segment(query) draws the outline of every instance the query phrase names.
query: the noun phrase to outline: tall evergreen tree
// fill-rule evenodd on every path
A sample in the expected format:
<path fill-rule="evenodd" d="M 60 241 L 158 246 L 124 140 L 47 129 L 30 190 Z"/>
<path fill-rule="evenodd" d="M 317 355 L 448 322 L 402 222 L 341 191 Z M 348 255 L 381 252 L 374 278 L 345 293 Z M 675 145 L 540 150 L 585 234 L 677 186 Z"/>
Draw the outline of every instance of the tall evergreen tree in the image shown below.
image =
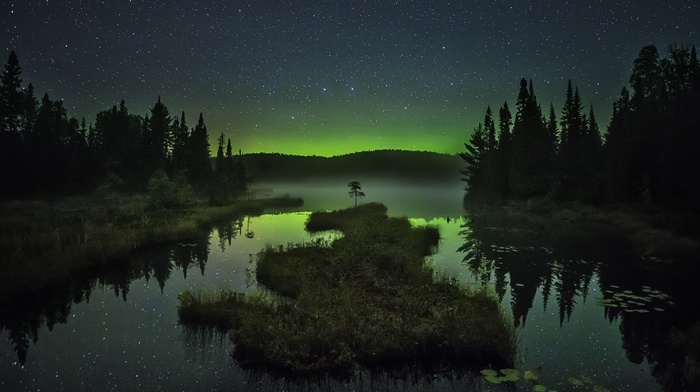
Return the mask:
<path fill-rule="evenodd" d="M 660 111 L 662 104 L 661 100 L 664 96 L 658 51 L 655 46 L 651 45 L 642 48 L 637 59 L 635 59 L 632 74 L 630 78 L 630 85 L 632 89 L 631 105 L 634 115 L 635 136 L 633 140 L 633 163 L 640 171 L 635 177 L 641 184 L 640 195 L 639 199 L 648 202 L 655 202 L 659 195 L 659 176 L 658 176 L 660 132 L 664 122 Z"/>
<path fill-rule="evenodd" d="M 510 190 L 510 182 L 509 175 L 512 151 L 512 135 L 511 131 L 512 121 L 512 116 L 506 101 L 499 109 L 499 128 L 497 153 L 498 157 L 498 165 L 496 178 L 500 181 L 499 194 L 501 198 L 509 197 L 511 193 Z"/>
<path fill-rule="evenodd" d="M 204 121 L 202 112 L 200 113 L 198 121 L 189 138 L 188 147 L 190 160 L 190 164 L 187 172 L 190 182 L 202 191 L 209 183 L 211 177 L 210 146 L 208 136 L 207 128 Z"/>
<path fill-rule="evenodd" d="M 22 140 L 25 142 L 31 138 L 31 135 L 35 128 L 38 112 L 38 107 L 39 103 L 34 94 L 34 88 L 31 82 L 23 93 L 22 101 L 20 131 L 22 134 Z"/>
<path fill-rule="evenodd" d="M 176 118 L 173 125 L 174 132 L 173 137 L 172 162 L 173 174 L 184 172 L 189 168 L 191 159 L 189 155 L 188 146 L 190 136 L 188 127 L 186 123 L 185 112 L 183 111 L 179 120 Z"/>
<path fill-rule="evenodd" d="M 157 102 L 150 110 L 150 116 L 145 127 L 143 129 L 141 140 L 142 149 L 145 155 L 144 172 L 148 175 L 143 178 L 144 183 L 156 169 L 164 169 L 168 167 L 172 149 L 172 120 L 168 109 L 161 101 L 160 96 Z"/>
<path fill-rule="evenodd" d="M 0 80 L 0 132 L 19 132 L 20 118 L 22 107 L 22 97 L 21 84 L 22 80 L 20 79 L 21 69 L 16 53 L 12 51 L 9 56 Z"/>
<path fill-rule="evenodd" d="M 542 113 L 535 96 L 532 82 L 528 83 L 525 79 L 522 79 L 516 105 L 516 112 L 513 130 L 513 156 L 511 161 L 509 173 L 510 189 L 514 196 L 525 198 L 538 195 L 544 195 L 551 186 L 552 178 L 553 159 L 554 147 L 548 137 L 542 118 Z"/>
<path fill-rule="evenodd" d="M 488 135 L 482 124 L 478 124 L 470 138 L 469 143 L 465 143 L 466 152 L 460 153 L 459 156 L 464 160 L 465 166 L 460 172 L 462 175 L 462 181 L 465 182 L 465 195 L 464 202 L 473 201 L 484 201 L 486 198 L 484 187 L 484 176 L 485 164 L 488 153 Z"/>
<path fill-rule="evenodd" d="M 611 201 L 622 201 L 627 202 L 639 195 L 637 191 L 639 187 L 634 158 L 635 154 L 633 146 L 634 131 L 633 118 L 629 91 L 623 87 L 619 97 L 613 104 L 613 108 L 605 139 L 606 172 Z"/>

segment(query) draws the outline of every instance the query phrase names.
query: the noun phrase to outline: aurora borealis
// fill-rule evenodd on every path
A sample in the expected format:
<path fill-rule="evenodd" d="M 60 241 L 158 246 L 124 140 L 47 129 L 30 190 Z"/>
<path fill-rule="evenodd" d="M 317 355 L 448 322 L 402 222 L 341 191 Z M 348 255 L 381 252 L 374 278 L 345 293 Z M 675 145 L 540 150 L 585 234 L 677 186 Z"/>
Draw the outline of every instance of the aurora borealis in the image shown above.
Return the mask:
<path fill-rule="evenodd" d="M 124 99 L 132 113 L 145 114 L 160 96 L 174 116 L 185 110 L 190 128 L 203 111 L 212 144 L 222 131 L 244 152 L 331 155 L 374 149 L 407 149 L 453 153 L 461 151 L 472 129 L 482 119 L 487 104 L 496 109 L 506 100 L 513 107 L 520 77 L 532 79 L 539 101 L 560 111 L 568 78 L 579 87 L 585 106 L 594 105 L 602 131 L 608 123 L 612 102 L 629 78 L 633 60 L 644 45 L 654 44 L 662 50 L 669 44 L 700 44 L 700 6 L 691 0 L 489 1 L 267 1 L 176 0 L 166 1 L 114 0 L 11 0 L 0 3 L 2 62 L 15 49 L 22 67 L 23 86 L 32 83 L 39 97 L 46 91 L 52 99 L 63 99 L 69 115 L 94 121 L 94 115 Z"/>

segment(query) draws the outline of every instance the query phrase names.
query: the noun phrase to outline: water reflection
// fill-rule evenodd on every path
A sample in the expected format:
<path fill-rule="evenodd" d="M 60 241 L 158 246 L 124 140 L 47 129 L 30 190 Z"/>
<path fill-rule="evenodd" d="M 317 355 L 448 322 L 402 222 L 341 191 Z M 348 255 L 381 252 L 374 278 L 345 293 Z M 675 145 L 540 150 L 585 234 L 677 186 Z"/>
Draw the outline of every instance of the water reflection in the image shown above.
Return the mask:
<path fill-rule="evenodd" d="M 72 305 L 90 301 L 91 294 L 97 288 L 108 288 L 126 303 L 132 282 L 144 278 L 147 282 L 155 279 L 162 293 L 174 270 L 180 270 L 186 279 L 189 270 L 194 269 L 203 274 L 209 253 L 209 231 L 205 230 L 191 242 L 152 247 L 136 254 L 126 262 L 97 267 L 75 276 L 69 281 L 46 290 L 27 294 L 15 302 L 3 304 L 0 310 L 0 332 L 6 331 L 16 353 L 18 362 L 22 365 L 26 363 L 30 342 L 36 344 L 39 339 L 39 330 L 45 325 L 50 332 L 58 324 L 65 324 L 71 314 Z"/>
<path fill-rule="evenodd" d="M 505 295 L 509 293 L 514 326 L 524 329 L 537 295 L 541 295 L 542 311 L 546 313 L 549 306 L 555 306 L 560 328 L 571 321 L 578 306 L 586 306 L 587 301 L 594 301 L 600 310 L 600 316 L 612 324 L 619 323 L 622 345 L 627 359 L 634 364 L 649 363 L 653 375 L 664 390 L 696 390 L 700 385 L 700 323 L 698 296 L 693 291 L 699 276 L 688 273 L 692 268 L 683 262 L 640 257 L 633 254 L 623 247 L 624 241 L 615 241 L 607 248 L 608 241 L 591 242 L 591 233 L 570 232 L 553 234 L 546 226 L 535 227 L 529 222 L 473 214 L 468 216 L 460 231 L 463 241 L 458 250 L 473 279 L 483 286 L 492 286 L 502 303 Z M 602 363 L 591 372 L 602 372 L 606 364 Z M 600 286 L 594 297 L 590 292 Z M 577 318 L 578 323 L 588 322 Z"/>
<path fill-rule="evenodd" d="M 579 367 L 608 381 L 603 384 L 612 390 L 699 390 L 700 324 L 700 299 L 695 288 L 699 275 L 677 261 L 641 258 L 630 253 L 620 239 L 606 232 L 598 234 L 581 229 L 555 233 L 545 226 L 481 215 L 459 217 L 415 220 L 414 224 L 438 224 L 445 240 L 432 260 L 439 271 L 446 269 L 463 284 L 462 272 L 478 285 L 492 287 L 503 304 L 512 312 L 513 323 L 523 335 L 523 367 L 530 369 L 539 367 L 565 381 Z M 152 248 L 134 255 L 128 263 L 94 269 L 48 291 L 27 295 L 18 303 L 0 305 L 0 333 L 9 340 L 12 352 L 7 353 L 35 373 L 24 376 L 5 363 L 0 370 L 0 388 L 18 389 L 22 379 L 34 389 L 53 382 L 51 373 L 58 367 L 77 374 L 93 367 L 106 367 L 92 373 L 124 383 L 130 367 L 110 361 L 95 364 L 89 355 L 118 356 L 120 362 L 140 358 L 139 372 L 166 373 L 172 383 L 187 383 L 192 370 L 191 358 L 209 363 L 195 366 L 201 372 L 202 366 L 215 370 L 209 385 L 253 385 L 271 390 L 289 385 L 289 380 L 277 380 L 264 375 L 251 376 L 232 364 L 230 340 L 218 331 L 190 331 L 176 325 L 177 293 L 187 289 L 215 290 L 223 286 L 246 292 L 254 283 L 255 254 L 267 245 L 277 246 L 312 239 L 303 228 L 309 213 L 302 212 L 237 219 L 219 224 L 192 241 Z M 381 374 L 357 380 L 334 383 L 333 390 L 392 389 L 397 385 L 404 389 L 465 390 L 480 389 L 458 375 L 434 381 L 429 387 L 414 380 L 389 381 Z M 152 340 L 151 346 L 134 348 L 120 338 L 127 329 L 141 340 Z M 56 326 L 69 324 L 75 335 L 85 334 L 82 345 L 74 342 L 81 339 Z M 48 331 L 61 336 L 66 342 L 56 343 L 46 337 Z M 151 359 L 160 349 L 170 365 Z M 57 358 L 66 365 L 57 365 L 46 358 Z M 98 342 L 104 336 L 114 340 L 107 344 Z M 112 312 L 109 319 L 93 312 Z M 309 389 L 326 389 L 323 382 Z M 618 354 L 622 361 L 637 367 L 616 363 Z M 166 382 L 154 378 L 153 386 Z M 121 372 L 119 381 L 111 372 Z"/>

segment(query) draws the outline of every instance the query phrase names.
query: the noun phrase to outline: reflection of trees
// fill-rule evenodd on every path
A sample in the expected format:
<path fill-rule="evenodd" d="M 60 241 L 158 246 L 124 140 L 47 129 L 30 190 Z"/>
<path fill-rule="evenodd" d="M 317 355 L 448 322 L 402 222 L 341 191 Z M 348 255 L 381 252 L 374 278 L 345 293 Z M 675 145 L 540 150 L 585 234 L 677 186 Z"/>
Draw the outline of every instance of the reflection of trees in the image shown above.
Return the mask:
<path fill-rule="evenodd" d="M 641 259 L 630 254 L 615 236 L 608 240 L 584 227 L 559 231 L 540 228 L 543 236 L 532 233 L 539 228 L 520 224 L 522 222 L 499 215 L 483 215 L 473 214 L 462 227 L 460 234 L 465 241 L 458 251 L 464 253 L 463 262 L 480 285 L 495 284 L 495 290 L 501 301 L 509 287 L 511 292 L 511 305 L 515 326 L 524 325 L 540 285 L 545 311 L 551 297 L 557 302 L 560 325 L 570 320 L 577 303 L 586 301 L 592 278 L 596 274 L 604 300 L 612 300 L 613 294 L 623 292 L 641 294 L 643 287 L 654 287 L 669 296 L 647 305 L 646 313 L 623 307 L 601 307 L 603 315 L 610 322 L 619 322 L 623 348 L 630 362 L 639 364 L 646 360 L 651 365 L 653 374 L 665 391 L 700 390 L 700 298 L 695 287 L 700 276 L 687 272 L 693 270 L 692 266 L 671 264 Z M 660 307 L 662 312 L 653 308 Z"/>
<path fill-rule="evenodd" d="M 501 300 L 509 286 L 511 293 L 511 308 L 513 313 L 515 326 L 524 325 L 540 286 L 545 310 L 553 288 L 559 309 L 560 323 L 570 318 L 578 296 L 585 298 L 596 264 L 572 259 L 569 252 L 558 250 L 549 238 L 539 234 L 536 227 L 500 216 L 481 216 L 473 213 L 466 221 L 460 233 L 464 239 L 464 244 L 457 250 L 465 254 L 463 260 L 475 278 L 483 285 L 490 283 L 493 276 L 496 292 Z"/>
<path fill-rule="evenodd" d="M 144 277 L 147 281 L 155 277 L 162 291 L 173 270 L 180 268 L 185 276 L 189 268 L 199 268 L 203 274 L 209 251 L 209 235 L 203 232 L 192 244 L 173 244 L 155 247 L 139 252 L 121 263 L 106 265 L 77 275 L 62 286 L 57 286 L 45 291 L 29 293 L 12 301 L 0 303 L 0 332 L 7 331 L 9 339 L 20 363 L 25 364 L 30 345 L 38 342 L 40 329 L 45 325 L 50 332 L 56 324 L 65 324 L 70 316 L 72 303 L 78 304 L 84 301 L 89 301 L 91 293 L 96 287 L 111 287 L 116 296 L 126 301 L 129 293 L 131 282 Z"/>
<path fill-rule="evenodd" d="M 244 219 L 240 218 L 234 221 L 228 221 L 220 224 L 215 227 L 217 231 L 219 239 L 219 247 L 223 253 L 228 245 L 229 248 L 232 244 L 232 240 L 236 238 L 241 232 L 243 224 L 243 220 Z M 250 217 L 248 217 L 248 222 L 250 221 Z"/>
<path fill-rule="evenodd" d="M 559 309 L 559 313 L 560 325 L 563 325 L 565 318 L 568 322 L 571 317 L 574 307 L 577 303 L 576 298 L 580 296 L 584 302 L 588 293 L 588 289 L 595 267 L 594 263 L 586 262 L 582 260 L 563 260 L 558 262 L 553 263 L 551 272 L 554 278 L 555 295 Z"/>
<path fill-rule="evenodd" d="M 626 288 L 638 292 L 643 286 L 652 287 L 665 295 L 662 299 L 652 299 L 648 313 L 630 312 L 628 308 L 616 307 L 605 307 L 605 317 L 611 322 L 619 320 L 623 347 L 629 360 L 634 363 L 642 363 L 645 359 L 651 366 L 653 375 L 665 391 L 681 391 L 700 390 L 700 298 L 697 294 L 697 274 L 688 273 L 694 269 L 687 265 L 661 264 L 627 257 L 615 263 L 605 263 L 599 272 L 601 288 L 606 299 L 612 298 L 611 288 L 619 287 L 618 291 Z"/>

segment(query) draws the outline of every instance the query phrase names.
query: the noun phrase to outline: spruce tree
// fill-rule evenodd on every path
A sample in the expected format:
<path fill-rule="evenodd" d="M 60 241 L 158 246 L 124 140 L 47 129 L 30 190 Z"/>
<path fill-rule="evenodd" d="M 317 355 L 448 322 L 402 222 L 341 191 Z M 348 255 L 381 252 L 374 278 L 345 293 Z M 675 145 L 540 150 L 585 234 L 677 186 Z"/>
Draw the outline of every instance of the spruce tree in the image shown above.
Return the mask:
<path fill-rule="evenodd" d="M 0 78 L 0 132 L 19 132 L 20 118 L 22 106 L 21 76 L 21 68 L 16 54 L 13 50 L 9 56 L 3 72 Z"/>
<path fill-rule="evenodd" d="M 488 151 L 488 135 L 482 124 L 478 124 L 470 138 L 469 143 L 465 143 L 466 152 L 460 153 L 459 156 L 464 160 L 465 166 L 460 172 L 462 175 L 462 181 L 465 182 L 465 196 L 464 201 L 485 201 L 484 177 L 483 173 L 485 169 L 485 164 Z"/>
<path fill-rule="evenodd" d="M 509 174 L 512 151 L 512 135 L 511 131 L 512 121 L 512 116 L 507 103 L 505 101 L 499 110 L 499 128 L 497 153 L 498 159 L 497 177 L 500 183 L 499 190 L 499 194 L 500 198 L 505 198 L 510 196 L 510 185 Z"/>
<path fill-rule="evenodd" d="M 532 82 L 528 83 L 525 79 L 522 79 L 516 105 L 516 113 L 513 130 L 513 157 L 511 161 L 509 173 L 510 189 L 514 196 L 524 198 L 546 194 L 551 185 L 554 147 L 548 137 L 542 118 L 542 113 L 535 96 Z"/>
<path fill-rule="evenodd" d="M 173 137 L 172 136 L 173 131 L 171 126 L 172 120 L 168 109 L 161 101 L 160 96 L 157 102 L 150 110 L 150 120 L 146 142 L 147 149 L 150 153 L 150 168 L 151 173 L 159 168 L 163 169 L 168 167 L 169 159 L 171 154 Z"/>
<path fill-rule="evenodd" d="M 203 118 L 203 114 L 200 113 L 198 121 L 189 138 L 188 147 L 188 154 L 190 158 L 190 163 L 187 172 L 190 181 L 197 188 L 202 191 L 207 185 L 208 187 L 212 172 L 210 158 L 210 147 L 207 129 Z"/>
<path fill-rule="evenodd" d="M 173 175 L 186 171 L 190 165 L 189 163 L 190 159 L 188 152 L 189 132 L 186 122 L 185 112 L 183 111 L 179 120 L 175 118 L 173 126 L 174 133 L 173 137 L 172 160 Z"/>

